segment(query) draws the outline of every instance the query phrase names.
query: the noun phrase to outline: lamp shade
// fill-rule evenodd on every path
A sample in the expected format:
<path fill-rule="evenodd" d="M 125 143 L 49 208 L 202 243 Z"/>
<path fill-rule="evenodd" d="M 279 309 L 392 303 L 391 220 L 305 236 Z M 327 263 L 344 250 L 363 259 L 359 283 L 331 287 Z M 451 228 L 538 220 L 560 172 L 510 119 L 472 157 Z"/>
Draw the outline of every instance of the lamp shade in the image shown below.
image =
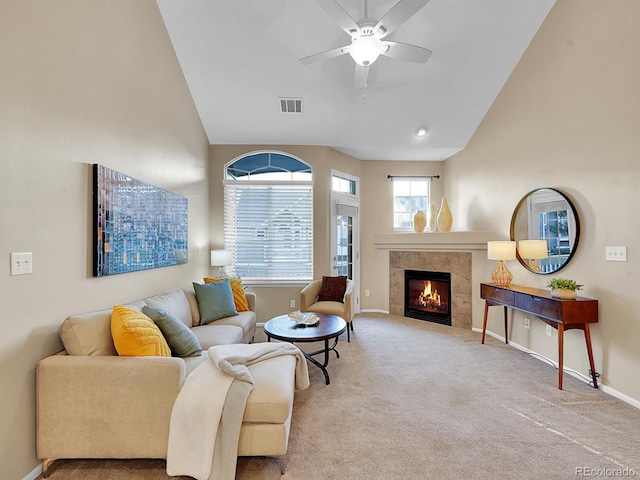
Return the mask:
<path fill-rule="evenodd" d="M 211 250 L 211 266 L 217 266 L 219 267 L 232 265 L 233 261 L 233 255 L 231 251 L 223 250 Z"/>
<path fill-rule="evenodd" d="M 546 240 L 520 240 L 518 243 L 518 252 L 521 258 L 526 259 L 543 259 L 548 257 L 548 249 Z"/>
<path fill-rule="evenodd" d="M 516 241 L 491 241 L 487 243 L 488 247 L 488 259 L 493 260 L 516 260 Z"/>

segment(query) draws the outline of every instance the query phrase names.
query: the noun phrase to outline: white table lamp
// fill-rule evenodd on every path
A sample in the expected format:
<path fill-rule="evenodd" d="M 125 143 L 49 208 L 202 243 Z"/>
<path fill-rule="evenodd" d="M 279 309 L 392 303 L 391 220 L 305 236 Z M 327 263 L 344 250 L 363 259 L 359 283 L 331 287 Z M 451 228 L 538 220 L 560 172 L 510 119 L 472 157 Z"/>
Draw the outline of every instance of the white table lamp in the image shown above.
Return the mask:
<path fill-rule="evenodd" d="M 516 241 L 491 241 L 487 243 L 488 249 L 488 259 L 493 260 L 499 260 L 498 266 L 496 268 L 492 273 L 491 278 L 495 284 L 501 287 L 508 288 L 513 277 L 512 273 L 507 268 L 504 262 L 506 260 L 516 260 Z"/>
<path fill-rule="evenodd" d="M 546 240 L 520 240 L 518 243 L 518 252 L 521 258 L 529 260 L 528 264 L 530 269 L 536 272 L 540 272 L 542 271 L 537 261 L 548 257 L 548 248 Z"/>
<path fill-rule="evenodd" d="M 211 266 L 215 266 L 219 267 L 217 275 L 219 277 L 228 277 L 228 276 L 224 269 L 225 266 L 233 265 L 233 254 L 231 251 L 223 250 L 211 250 Z"/>

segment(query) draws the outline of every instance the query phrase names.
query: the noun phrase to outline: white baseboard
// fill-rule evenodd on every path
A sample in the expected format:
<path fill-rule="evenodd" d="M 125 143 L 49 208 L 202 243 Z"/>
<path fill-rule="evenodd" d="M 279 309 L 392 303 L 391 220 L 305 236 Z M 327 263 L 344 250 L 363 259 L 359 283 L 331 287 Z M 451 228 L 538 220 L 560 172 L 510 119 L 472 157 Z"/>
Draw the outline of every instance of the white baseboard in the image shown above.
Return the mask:
<path fill-rule="evenodd" d="M 636 408 L 640 409 L 640 401 L 624 394 L 603 384 L 599 384 L 599 386 L 603 392 L 615 397 L 627 403 Z"/>
<path fill-rule="evenodd" d="M 376 313 L 389 314 L 389 311 L 377 309 L 362 309 L 361 312 L 364 313 Z"/>
<path fill-rule="evenodd" d="M 640 409 L 640 400 L 635 399 L 608 386 L 599 381 L 598 386 L 603 392 L 621 400 L 636 408 Z M 534 357 L 540 360 L 551 364 L 558 368 L 558 363 L 514 342 L 509 341 L 509 345 Z M 579 373 L 565 367 L 562 371 L 588 384 L 589 380 Z M 503 342 L 506 341 L 504 337 L 487 330 L 486 334 Z M 481 333 L 483 329 L 477 328 L 472 328 L 472 331 Z"/>
<path fill-rule="evenodd" d="M 22 480 L 34 480 L 42 473 L 43 469 L 43 465 L 41 462 L 37 467 L 25 476 Z"/>

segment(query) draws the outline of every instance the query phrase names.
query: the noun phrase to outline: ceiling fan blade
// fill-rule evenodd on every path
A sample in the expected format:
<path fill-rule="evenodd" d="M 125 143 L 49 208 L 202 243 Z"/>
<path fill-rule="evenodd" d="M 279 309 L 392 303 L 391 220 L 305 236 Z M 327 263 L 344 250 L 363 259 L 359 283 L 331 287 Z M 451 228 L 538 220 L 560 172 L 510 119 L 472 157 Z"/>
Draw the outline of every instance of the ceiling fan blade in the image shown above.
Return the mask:
<path fill-rule="evenodd" d="M 384 38 L 414 15 L 427 4 L 429 0 L 400 0 L 394 7 L 393 6 L 378 23 L 374 28 L 374 34 L 380 38 Z"/>
<path fill-rule="evenodd" d="M 433 52 L 425 48 L 414 45 L 389 41 L 382 41 L 383 45 L 388 46 L 388 49 L 381 54 L 396 59 L 419 63 L 425 63 L 430 57 Z"/>
<path fill-rule="evenodd" d="M 349 52 L 349 46 L 346 46 L 322 52 L 309 56 L 299 59 L 299 62 L 305 65 L 332 58 L 340 56 Z"/>
<path fill-rule="evenodd" d="M 355 70 L 354 81 L 354 88 L 358 89 L 366 87 L 369 73 L 369 67 L 361 66 L 363 65 L 356 64 Z"/>
<path fill-rule="evenodd" d="M 350 15 L 346 11 L 336 0 L 316 0 L 319 6 L 348 34 L 353 37 L 360 34 L 361 32 L 360 28 Z"/>

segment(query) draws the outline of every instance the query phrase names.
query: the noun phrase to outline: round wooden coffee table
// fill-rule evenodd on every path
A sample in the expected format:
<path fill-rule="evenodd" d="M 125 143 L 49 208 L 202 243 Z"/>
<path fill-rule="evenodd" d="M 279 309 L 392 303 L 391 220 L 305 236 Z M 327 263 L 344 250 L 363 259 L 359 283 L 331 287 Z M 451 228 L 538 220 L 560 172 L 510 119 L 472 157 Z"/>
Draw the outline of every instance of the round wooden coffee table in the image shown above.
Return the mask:
<path fill-rule="evenodd" d="M 324 341 L 324 348 L 310 353 L 302 352 L 309 361 L 321 369 L 325 377 L 326 385 L 330 383 L 329 375 L 326 368 L 329 361 L 329 353 L 332 349 L 339 359 L 339 353 L 335 348 L 338 342 L 339 335 L 346 331 L 347 325 L 344 319 L 336 315 L 317 313 L 313 313 L 319 317 L 319 321 L 317 326 L 310 326 L 302 328 L 295 328 L 295 324 L 288 315 L 282 315 L 274 318 L 265 323 L 264 328 L 268 341 L 272 338 L 291 343 L 304 343 Z M 324 361 L 320 364 L 313 356 L 324 353 Z M 329 345 L 330 339 L 334 339 L 333 345 Z"/>

